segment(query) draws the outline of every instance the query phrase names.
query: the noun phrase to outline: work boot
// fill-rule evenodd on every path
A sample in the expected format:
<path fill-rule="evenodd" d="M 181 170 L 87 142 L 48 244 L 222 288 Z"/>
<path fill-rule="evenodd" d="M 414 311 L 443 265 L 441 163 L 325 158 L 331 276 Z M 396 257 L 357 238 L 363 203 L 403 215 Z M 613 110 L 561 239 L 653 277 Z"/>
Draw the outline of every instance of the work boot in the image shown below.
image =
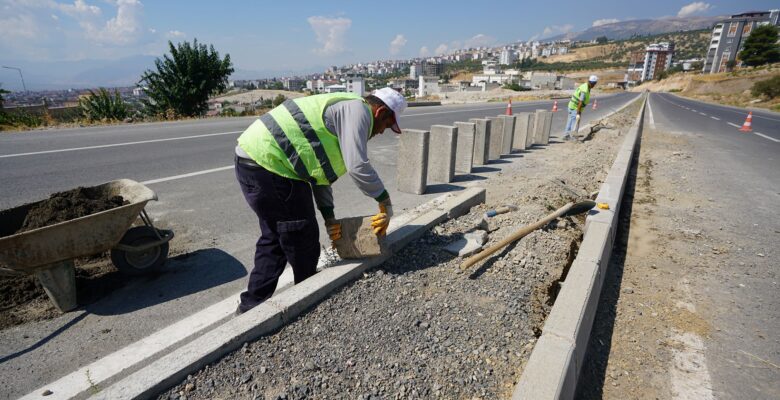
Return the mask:
<path fill-rule="evenodd" d="M 564 142 L 571 140 L 572 136 L 571 137 L 568 133 L 564 135 L 563 135 L 561 139 Z"/>

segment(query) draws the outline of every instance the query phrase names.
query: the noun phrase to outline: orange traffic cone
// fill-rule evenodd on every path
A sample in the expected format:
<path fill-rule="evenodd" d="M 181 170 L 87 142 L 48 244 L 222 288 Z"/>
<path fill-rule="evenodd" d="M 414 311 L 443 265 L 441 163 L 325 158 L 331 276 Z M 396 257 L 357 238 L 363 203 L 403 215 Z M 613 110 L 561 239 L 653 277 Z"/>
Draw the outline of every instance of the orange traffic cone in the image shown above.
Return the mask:
<path fill-rule="evenodd" d="M 513 115 L 512 111 L 511 98 L 510 98 L 508 103 L 507 106 L 505 115 L 511 116 L 512 115 Z"/>
<path fill-rule="evenodd" d="M 554 100 L 553 109 L 552 107 L 552 112 L 557 112 L 558 110 L 558 104 L 557 100 Z"/>
<path fill-rule="evenodd" d="M 597 101 L 595 98 L 594 101 L 592 108 L 594 110 L 598 109 Z"/>
<path fill-rule="evenodd" d="M 743 125 L 739 130 L 739 131 L 747 133 L 752 131 L 752 111 L 750 111 Z"/>

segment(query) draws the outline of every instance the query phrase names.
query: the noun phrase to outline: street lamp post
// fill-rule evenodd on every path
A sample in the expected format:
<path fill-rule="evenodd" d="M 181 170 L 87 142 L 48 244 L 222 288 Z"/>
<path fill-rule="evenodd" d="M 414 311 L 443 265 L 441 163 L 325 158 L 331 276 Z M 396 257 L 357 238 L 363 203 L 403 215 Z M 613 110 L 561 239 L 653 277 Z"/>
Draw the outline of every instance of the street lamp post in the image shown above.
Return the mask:
<path fill-rule="evenodd" d="M 6 66 L 2 66 L 2 68 L 17 70 L 19 73 L 23 87 L 25 94 L 27 91 L 26 86 L 24 81 L 22 72 L 21 68 L 15 67 Z"/>

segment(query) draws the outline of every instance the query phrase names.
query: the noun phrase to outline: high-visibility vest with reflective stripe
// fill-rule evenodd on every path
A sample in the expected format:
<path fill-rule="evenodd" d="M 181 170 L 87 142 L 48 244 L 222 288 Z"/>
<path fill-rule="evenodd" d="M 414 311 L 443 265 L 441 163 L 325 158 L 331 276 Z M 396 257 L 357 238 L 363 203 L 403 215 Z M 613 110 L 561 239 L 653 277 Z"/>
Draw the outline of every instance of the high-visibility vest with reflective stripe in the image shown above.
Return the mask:
<path fill-rule="evenodd" d="M 577 88 L 572 96 L 568 106 L 569 110 L 576 110 L 578 106 L 579 102 L 580 94 L 584 92 L 585 96 L 583 102 L 583 107 L 587 105 L 589 101 L 590 92 L 590 88 L 587 82 L 581 85 Z"/>
<path fill-rule="evenodd" d="M 363 99 L 360 95 L 349 93 L 333 93 L 308 96 L 286 101 L 261 117 L 246 129 L 238 139 L 238 144 L 254 161 L 267 170 L 287 178 L 306 181 L 318 185 L 330 185 L 346 172 L 337 135 L 331 132 L 326 128 L 323 117 L 325 109 L 336 102 L 350 100 Z"/>

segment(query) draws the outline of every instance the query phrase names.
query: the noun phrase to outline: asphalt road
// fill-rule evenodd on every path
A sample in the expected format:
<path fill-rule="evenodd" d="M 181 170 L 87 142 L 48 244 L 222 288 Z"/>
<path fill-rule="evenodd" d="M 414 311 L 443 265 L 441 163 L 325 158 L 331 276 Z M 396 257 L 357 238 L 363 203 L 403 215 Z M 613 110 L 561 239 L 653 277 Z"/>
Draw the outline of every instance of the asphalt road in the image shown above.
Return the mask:
<path fill-rule="evenodd" d="M 711 312 L 713 331 L 705 339 L 706 366 L 711 377 L 711 390 L 716 399 L 768 399 L 780 396 L 780 374 L 777 366 L 780 362 L 780 339 L 777 334 L 780 329 L 780 297 L 778 290 L 777 246 L 780 226 L 780 114 L 763 111 L 753 111 L 753 133 L 742 133 L 733 125 L 741 126 L 749 111 L 703 103 L 668 94 L 651 94 L 651 123 L 660 129 L 687 135 L 696 150 L 691 156 L 696 166 L 695 171 L 685 172 L 696 193 L 709 199 L 716 211 L 707 216 L 721 229 L 715 236 L 724 238 L 719 245 L 729 249 L 728 261 L 692 277 L 695 293 L 704 302 L 703 306 Z"/>
<path fill-rule="evenodd" d="M 0 135 L 0 208 L 7 208 L 44 198 L 53 192 L 125 178 L 144 182 L 158 193 L 159 200 L 146 207 L 159 226 L 171 228 L 177 233 L 171 249 L 185 253 L 185 257 L 170 262 L 164 274 L 153 278 L 136 278 L 103 299 L 82 309 L 51 320 L 27 324 L 0 332 L 0 376 L 12 385 L 0 394 L 0 398 L 15 398 L 223 299 L 233 295 L 244 287 L 258 232 L 256 219 L 243 200 L 232 170 L 232 156 L 236 138 L 251 122 L 251 117 L 39 131 Z M 462 189 L 456 182 L 478 177 L 461 176 L 451 185 L 435 185 L 423 196 L 400 193 L 395 188 L 397 136 L 389 132 L 369 142 L 370 158 L 388 188 L 397 212 L 416 206 L 446 191 Z M 434 124 L 451 124 L 471 118 L 504 114 L 506 103 L 487 103 L 464 105 L 409 108 L 399 122 L 403 128 L 427 129 Z M 375 214 L 376 203 L 361 194 L 347 177 L 334 184 L 337 216 Z M 599 110 L 588 109 L 583 115 L 584 123 L 601 117 L 636 97 L 635 92 L 598 97 Z M 552 101 L 513 103 L 514 112 L 551 109 Z M 561 101 L 553 122 L 553 137 L 563 131 L 565 117 L 565 101 Z M 480 169 L 481 179 L 501 171 L 502 160 Z M 522 162 L 522 158 L 515 158 L 510 162 Z M 323 230 L 320 241 L 327 240 Z"/>
<path fill-rule="evenodd" d="M 761 110 L 753 110 L 752 132 L 748 133 L 739 131 L 748 114 L 748 110 L 710 104 L 683 98 L 672 94 L 660 93 L 651 95 L 650 104 L 651 124 L 656 124 L 659 128 L 702 135 L 703 140 L 712 142 L 713 148 L 721 157 L 732 159 L 752 174 L 751 178 L 760 181 L 776 178 L 780 161 L 780 114 Z M 771 190 L 772 186 L 756 184 L 750 185 L 752 190 Z"/>

